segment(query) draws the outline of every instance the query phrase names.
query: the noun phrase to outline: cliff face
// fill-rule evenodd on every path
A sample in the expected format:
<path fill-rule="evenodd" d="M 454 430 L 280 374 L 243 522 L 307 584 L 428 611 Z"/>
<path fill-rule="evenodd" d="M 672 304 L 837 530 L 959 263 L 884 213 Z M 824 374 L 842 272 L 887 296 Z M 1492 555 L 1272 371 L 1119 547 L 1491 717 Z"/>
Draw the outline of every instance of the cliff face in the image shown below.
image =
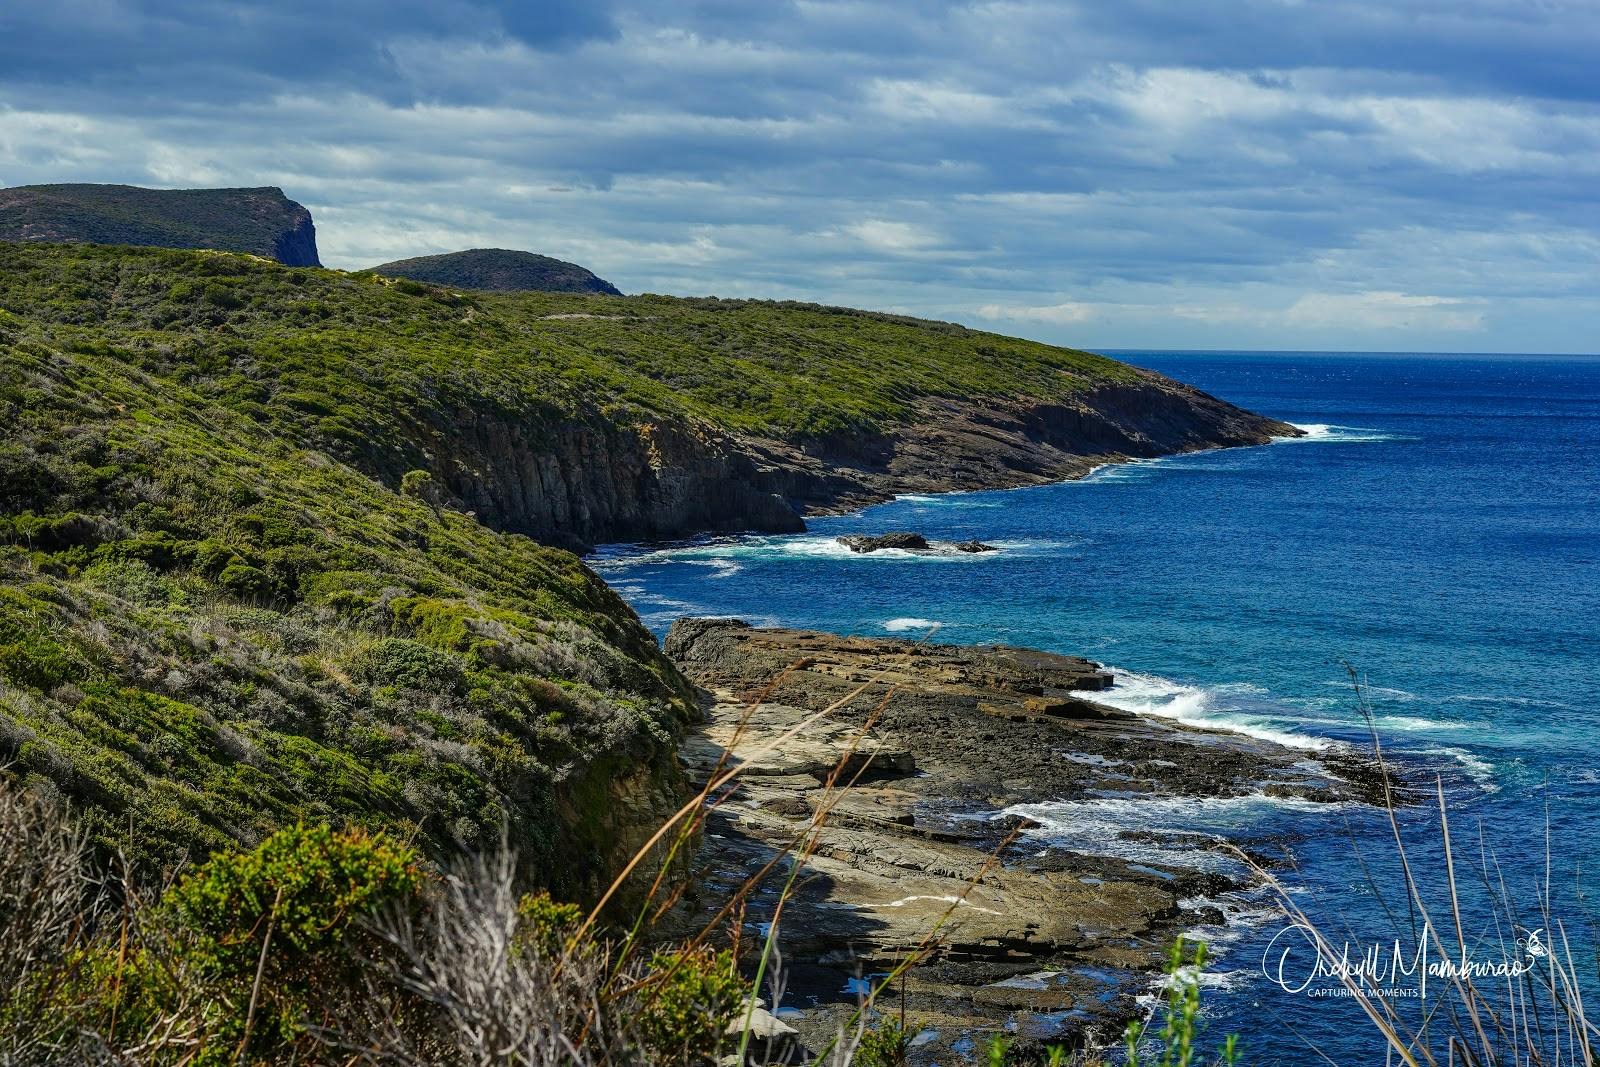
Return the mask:
<path fill-rule="evenodd" d="M 725 432 L 699 422 L 673 420 L 623 424 L 597 417 L 534 427 L 463 409 L 449 420 L 449 434 L 436 433 L 432 470 L 457 505 L 492 525 L 574 548 L 607 542 L 681 538 L 707 532 L 794 532 L 804 529 L 803 515 L 864 506 L 902 493 L 1009 488 L 1080 476 L 1102 462 L 1212 448 L 1261 444 L 1300 432 L 1287 424 L 1255 415 L 1163 376 L 1142 371 L 1138 381 L 1090 389 L 1072 403 L 978 403 L 947 398 L 926 398 L 921 419 L 886 432 L 786 441 Z"/>
<path fill-rule="evenodd" d="M 493 526 L 527 534 L 539 540 L 576 547 L 608 541 L 664 539 L 704 532 L 749 529 L 791 533 L 805 527 L 793 508 L 772 488 L 775 483 L 730 437 L 686 422 L 620 423 L 598 417 L 565 419 L 555 425 L 512 422 L 464 408 L 451 421 L 454 429 L 436 455 L 433 471 L 459 505 Z"/>
<path fill-rule="evenodd" d="M 273 258 L 288 266 L 320 266 L 310 212 L 274 187 L 226 189 L 163 190 L 121 185 L 62 184 L 18 187 L 0 190 L 0 240 L 33 242 L 110 244 L 233 251 Z"/>
<path fill-rule="evenodd" d="M 412 470 L 432 474 L 431 499 L 491 526 L 567 547 L 743 530 L 789 533 L 803 528 L 803 514 L 860 506 L 902 493 L 1013 487 L 1072 477 L 1108 460 L 1262 442 L 1297 432 L 1177 382 L 1098 356 L 938 323 L 815 305 L 541 293 L 466 293 L 371 275 L 295 271 L 241 258 L 132 248 L 68 254 L 40 245 L 1 246 L 0 306 L 51 329 L 112 311 L 97 327 L 107 345 L 139 348 L 147 371 L 194 383 L 206 399 L 287 439 L 346 461 L 397 488 Z M 275 231 L 285 258 L 309 250 L 312 223 L 304 210 L 283 200 L 291 224 Z M 48 298 L 63 287 L 84 295 L 69 307 Z"/>
<path fill-rule="evenodd" d="M 291 200 L 286 202 L 292 209 L 284 220 L 288 227 L 274 239 L 271 256 L 287 266 L 320 266 L 316 241 L 315 227 L 309 210 Z"/>

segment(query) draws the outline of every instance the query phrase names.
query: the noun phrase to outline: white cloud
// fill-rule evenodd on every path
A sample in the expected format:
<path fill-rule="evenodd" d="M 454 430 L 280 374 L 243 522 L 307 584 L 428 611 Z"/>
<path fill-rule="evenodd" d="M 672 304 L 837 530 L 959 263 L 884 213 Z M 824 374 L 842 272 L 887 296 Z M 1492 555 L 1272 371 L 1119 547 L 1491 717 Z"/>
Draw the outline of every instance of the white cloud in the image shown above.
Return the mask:
<path fill-rule="evenodd" d="M 940 235 L 927 228 L 909 223 L 878 219 L 868 219 L 846 225 L 842 230 L 870 249 L 891 255 L 904 255 L 917 253 L 937 247 L 941 242 Z"/>
<path fill-rule="evenodd" d="M 1483 309 L 1464 299 L 1386 291 L 1369 291 L 1349 294 L 1309 293 L 1302 296 L 1282 314 L 1284 321 L 1293 327 L 1313 329 L 1334 328 L 1379 331 L 1471 331 L 1481 329 L 1484 317 Z"/>
<path fill-rule="evenodd" d="M 1180 5 L 1174 0 L 996 0 L 955 6 L 884 0 L 756 5 L 616 0 L 561 4 L 577 34 L 568 46 L 506 38 L 486 0 L 332 10 L 303 53 L 199 19 L 84 24 L 74 3 L 19 8 L 21 29 L 0 39 L 0 167 L 6 182 L 121 181 L 143 184 L 277 184 L 314 210 L 325 263 L 343 267 L 481 243 L 526 248 L 582 262 L 627 290 L 790 297 L 974 318 L 1075 343 L 1364 347 L 1476 344 L 1492 347 L 1592 348 L 1600 330 L 1600 96 L 1590 70 L 1600 34 L 1600 8 L 1566 0 L 1520 6 L 1494 0 L 1360 0 L 1292 9 L 1276 0 Z M 301 6 L 237 0 L 233 8 L 292 26 Z M 123 0 L 117 10 L 154 9 L 153 0 Z"/>
<path fill-rule="evenodd" d="M 1067 302 L 1058 304 L 1039 306 L 1023 306 L 992 304 L 982 305 L 976 309 L 976 314 L 983 319 L 995 321 L 1028 322 L 1062 325 L 1085 322 L 1093 317 L 1096 309 L 1087 304 Z"/>

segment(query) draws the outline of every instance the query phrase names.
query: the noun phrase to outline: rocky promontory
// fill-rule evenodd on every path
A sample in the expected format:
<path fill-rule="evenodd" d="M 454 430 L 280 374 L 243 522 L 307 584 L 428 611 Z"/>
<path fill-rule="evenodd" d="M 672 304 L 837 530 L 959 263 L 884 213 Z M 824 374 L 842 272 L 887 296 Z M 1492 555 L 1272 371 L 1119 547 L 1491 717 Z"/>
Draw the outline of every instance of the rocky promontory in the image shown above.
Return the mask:
<path fill-rule="evenodd" d="M 734 788 L 712 812 L 679 922 L 688 927 L 722 905 L 728 893 L 827 812 L 779 928 L 789 993 L 778 1016 L 797 1029 L 796 1040 L 817 1052 L 855 1009 L 860 988 L 910 956 L 918 960 L 887 994 L 897 1008 L 903 998 L 916 1044 L 915 1062 L 945 1062 L 971 1035 L 1007 1028 L 1027 1040 L 1083 1045 L 1114 1039 L 1176 933 L 1222 918 L 1209 899 L 1238 887 L 1244 872 L 1214 851 L 1220 843 L 1197 834 L 1165 842 L 1178 856 L 1209 856 L 1213 862 L 1134 861 L 1127 846 L 1163 834 L 1133 827 L 1097 842 L 1060 841 L 1051 828 L 1004 812 L 1017 805 L 1045 801 L 1209 799 L 1266 795 L 1316 802 L 1372 799 L 1379 786 L 1360 760 L 1307 753 L 1249 737 L 1130 714 L 1094 701 L 1116 681 L 1092 661 L 1020 648 L 951 646 L 752 627 L 736 620 L 684 619 L 673 625 L 664 649 L 705 694 L 706 720 L 681 748 L 690 777 L 705 782 L 719 766 L 743 764 Z M 748 905 L 750 923 L 768 922 L 787 868 L 781 864 Z"/>
<path fill-rule="evenodd" d="M 1064 402 L 922 398 L 919 416 L 864 432 L 775 436 L 710 425 L 698 419 L 660 418 L 624 425 L 596 417 L 567 418 L 555 426 L 505 420 L 492 408 L 462 408 L 429 436 L 429 462 L 451 499 L 493 525 L 569 546 L 679 538 L 709 532 L 752 531 L 782 533 L 804 530 L 804 516 L 853 510 L 903 494 L 1012 488 L 1080 477 L 1103 463 L 1217 448 L 1258 445 L 1301 434 L 1296 427 L 1240 409 L 1160 374 L 1126 367 L 1134 380 L 1090 388 Z"/>
<path fill-rule="evenodd" d="M 488 526 L 577 550 L 605 542 L 674 539 L 712 532 L 803 530 L 805 516 L 852 509 L 907 493 L 1010 488 L 1080 476 L 1103 462 L 1260 443 L 1299 432 L 1161 375 L 1097 355 L 929 320 L 794 302 L 539 292 L 492 295 L 360 272 L 305 271 L 213 253 L 121 247 L 69 254 L 41 242 L 81 241 L 233 248 L 296 263 L 314 262 L 309 214 L 275 190 L 151 190 L 94 186 L 11 189 L 0 195 L 0 290 L 5 309 L 45 335 L 93 321 L 96 344 L 150 346 L 148 372 L 194 380 L 217 401 L 397 488 L 415 471 L 429 475 L 438 507 L 472 514 Z M 227 352 L 199 358 L 223 328 Z M 67 304 L 50 298 L 62 289 L 80 294 Z"/>
<path fill-rule="evenodd" d="M 320 266 L 311 212 L 275 187 L 207 189 L 151 189 L 125 185 L 56 184 L 0 188 L 0 241 L 109 244 L 233 251 L 271 258 L 287 266 Z"/>

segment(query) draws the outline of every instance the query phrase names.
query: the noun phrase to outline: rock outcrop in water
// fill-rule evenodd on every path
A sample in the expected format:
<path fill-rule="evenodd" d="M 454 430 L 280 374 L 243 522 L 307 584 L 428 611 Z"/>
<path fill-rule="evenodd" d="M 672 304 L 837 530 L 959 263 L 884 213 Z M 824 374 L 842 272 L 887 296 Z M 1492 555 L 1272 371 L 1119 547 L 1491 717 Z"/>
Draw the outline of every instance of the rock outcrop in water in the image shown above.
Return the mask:
<path fill-rule="evenodd" d="M 714 812 L 680 921 L 687 930 L 826 809 L 828 813 L 797 895 L 784 906 L 781 942 L 793 1005 L 818 1005 L 787 1019 L 815 1052 L 855 1008 L 852 980 L 887 972 L 907 957 L 920 956 L 903 983 L 912 1029 L 936 1032 L 914 1052 L 916 1063 L 948 1062 L 965 1032 L 1008 1029 L 1027 1042 L 1113 1040 L 1177 932 L 1222 918 L 1214 906 L 1199 902 L 1236 886 L 1243 868 L 1231 867 L 1213 838 L 1136 830 L 1073 835 L 1000 813 L 1017 804 L 1123 798 L 1159 803 L 1266 794 L 1318 801 L 1373 797 L 1376 785 L 1360 761 L 1309 761 L 1303 752 L 1236 734 L 1199 730 L 1098 704 L 1092 694 L 1113 689 L 1114 678 L 1091 661 L 1018 648 L 949 646 L 754 628 L 735 620 L 685 619 L 673 624 L 664 649 L 706 693 L 707 720 L 681 749 L 690 777 L 703 781 L 727 759 L 745 764 L 733 793 Z M 767 921 L 774 897 L 758 892 L 746 918 Z M 839 789 L 825 787 L 837 766 Z"/>
<path fill-rule="evenodd" d="M 878 535 L 849 535 L 838 537 L 837 541 L 857 553 L 869 553 L 889 549 L 919 552 L 928 551 L 931 545 L 923 535 L 905 530 Z"/>
<path fill-rule="evenodd" d="M 974 539 L 956 542 L 930 541 L 921 534 L 907 531 L 897 531 L 879 535 L 846 535 L 836 538 L 837 542 L 850 548 L 852 552 L 864 554 L 887 550 L 896 550 L 924 554 L 935 554 L 953 552 L 972 554 L 999 551 L 996 547 Z"/>

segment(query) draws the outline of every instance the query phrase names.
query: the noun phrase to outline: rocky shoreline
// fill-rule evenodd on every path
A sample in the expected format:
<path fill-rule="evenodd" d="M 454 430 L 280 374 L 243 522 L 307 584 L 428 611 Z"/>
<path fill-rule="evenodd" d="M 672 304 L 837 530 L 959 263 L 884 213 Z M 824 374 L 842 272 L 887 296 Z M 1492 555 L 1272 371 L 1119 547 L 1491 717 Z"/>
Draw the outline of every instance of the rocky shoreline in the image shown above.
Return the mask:
<path fill-rule="evenodd" d="M 1023 1041 L 1084 1047 L 1114 1041 L 1176 934 L 1223 918 L 1207 900 L 1244 885 L 1215 862 L 1188 866 L 1133 862 L 1105 850 L 1055 844 L 1046 829 L 1003 811 L 1039 801 L 1277 796 L 1313 803 L 1377 800 L 1383 788 L 1375 767 L 1352 755 L 1307 752 L 1233 733 L 1202 730 L 1105 706 L 1084 695 L 1113 685 L 1113 677 L 1086 659 L 1000 646 L 965 647 L 753 627 L 732 619 L 681 619 L 667 636 L 665 651 L 703 691 L 704 720 L 681 745 L 684 768 L 697 784 L 731 761 L 744 764 L 740 777 L 710 814 L 674 924 L 684 932 L 707 920 L 735 889 L 828 810 L 778 926 L 787 989 L 776 1015 L 795 1032 L 786 1039 L 815 1055 L 855 1011 L 861 984 L 916 956 L 887 999 L 904 1008 L 915 1040 L 913 1063 L 948 1062 L 988 1032 L 1007 1029 Z M 789 867 L 782 860 L 749 899 L 744 928 L 756 938 L 770 919 Z M 1198 836 L 1180 847 L 1211 849 L 1218 843 Z"/>
<path fill-rule="evenodd" d="M 1104 463 L 1255 444 L 1301 434 L 1294 426 L 1251 413 L 1153 372 L 1134 370 L 1134 381 L 1090 387 L 1068 402 L 923 398 L 913 419 L 875 432 L 779 439 L 668 418 L 637 425 L 596 416 L 534 426 L 471 406 L 455 410 L 427 447 L 428 465 L 449 506 L 471 511 L 486 524 L 582 551 L 607 542 L 668 540 L 710 533 L 804 531 L 805 517 L 853 511 L 903 494 L 1017 488 L 1082 477 Z M 385 471 L 397 481 L 403 471 Z"/>

